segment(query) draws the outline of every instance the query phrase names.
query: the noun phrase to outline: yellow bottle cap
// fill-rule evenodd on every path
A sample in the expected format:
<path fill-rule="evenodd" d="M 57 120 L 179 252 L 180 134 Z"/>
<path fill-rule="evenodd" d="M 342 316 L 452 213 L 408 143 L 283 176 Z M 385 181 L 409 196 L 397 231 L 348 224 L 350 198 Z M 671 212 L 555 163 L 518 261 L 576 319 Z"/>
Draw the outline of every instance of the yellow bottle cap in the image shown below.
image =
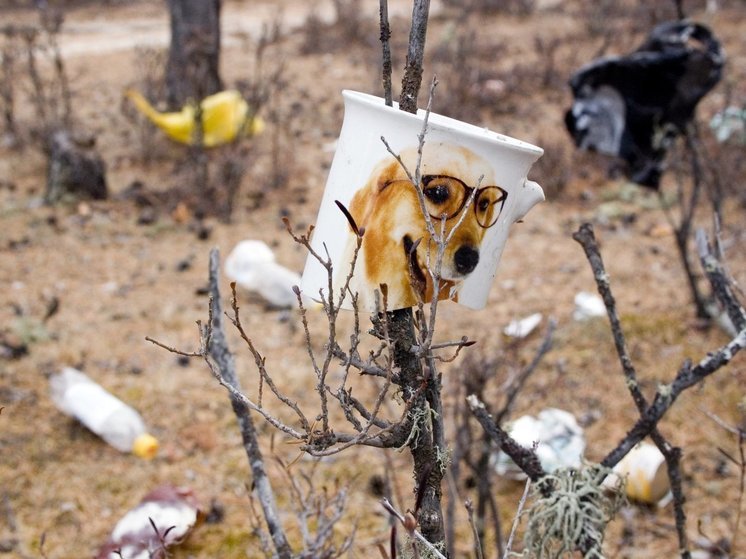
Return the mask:
<path fill-rule="evenodd" d="M 133 454 L 141 458 L 148 460 L 153 458 L 157 453 L 159 446 L 157 439 L 153 436 L 147 433 L 143 433 L 135 439 L 132 450 Z"/>

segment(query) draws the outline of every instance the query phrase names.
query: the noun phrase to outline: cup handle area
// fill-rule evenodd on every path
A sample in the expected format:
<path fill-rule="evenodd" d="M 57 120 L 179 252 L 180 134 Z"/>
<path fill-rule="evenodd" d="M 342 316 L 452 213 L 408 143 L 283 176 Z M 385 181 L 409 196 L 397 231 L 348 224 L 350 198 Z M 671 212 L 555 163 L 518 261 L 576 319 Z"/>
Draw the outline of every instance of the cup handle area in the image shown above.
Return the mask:
<path fill-rule="evenodd" d="M 513 221 L 516 222 L 521 220 L 528 212 L 534 206 L 545 199 L 543 190 L 539 184 L 526 178 L 518 192 L 518 199 L 514 211 Z"/>

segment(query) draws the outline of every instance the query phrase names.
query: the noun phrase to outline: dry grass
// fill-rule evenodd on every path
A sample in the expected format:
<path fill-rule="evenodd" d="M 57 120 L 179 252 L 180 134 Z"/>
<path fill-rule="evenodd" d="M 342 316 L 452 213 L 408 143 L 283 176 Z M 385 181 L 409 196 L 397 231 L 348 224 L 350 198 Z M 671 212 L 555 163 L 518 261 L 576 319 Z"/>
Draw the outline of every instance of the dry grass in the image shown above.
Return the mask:
<path fill-rule="evenodd" d="M 43 535 L 47 557 L 87 557 L 105 539 L 114 523 L 154 485 L 166 482 L 193 486 L 207 509 L 213 500 L 225 510 L 222 522 L 201 526 L 173 557 L 258 557 L 260 546 L 251 528 L 249 471 L 227 397 L 200 362 L 179 363 L 174 356 L 143 341 L 146 334 L 188 350 L 198 343 L 195 320 L 205 318 L 207 302 L 200 290 L 206 284 L 208 248 L 218 245 L 224 255 L 242 238 L 260 238 L 275 247 L 280 262 L 300 271 L 306 256 L 286 235 L 279 217 L 287 216 L 298 231 L 314 221 L 332 153 L 327 146 L 340 130 L 342 87 L 379 93 L 374 41 L 349 44 L 339 37 L 325 53 L 302 54 L 304 30 L 288 33 L 266 50 L 265 67 L 285 66 L 285 89 L 270 102 L 280 116 L 268 124 L 265 143 L 257 142 L 252 169 L 242 178 L 231 225 L 207 218 L 203 229 L 168 206 L 159 207 L 154 220 L 138 225 L 139 208 L 117 196 L 137 179 L 151 192 L 163 192 L 178 183 L 172 157 L 143 164 L 139 132 L 118 110 L 123 88 L 139 76 L 135 49 L 94 52 L 68 60 L 78 117 L 97 130 L 99 148 L 108 162 L 112 200 L 47 208 L 34 203 L 43 193 L 44 171 L 41 157 L 0 147 L 0 180 L 0 284 L 5 286 L 0 307 L 0 340 L 27 338 L 29 355 L 0 361 L 0 544 L 16 539 L 10 556 L 37 557 Z M 621 438 L 635 417 L 604 321 L 572 322 L 572 298 L 577 291 L 594 289 L 582 252 L 569 236 L 581 221 L 596 219 L 600 201 L 608 195 L 636 215 L 633 221 L 609 218 L 597 227 L 628 338 L 647 393 L 671 376 L 684 358 L 698 358 L 725 340 L 720 331 L 697 329 L 671 237 L 655 233 L 666 217 L 637 200 L 620 200 L 623 182 L 606 179 L 602 164 L 574 153 L 562 127 L 562 113 L 569 104 L 569 93 L 558 84 L 580 63 L 600 51 L 605 39 L 590 35 L 575 3 L 565 11 L 536 11 L 529 17 L 500 14 L 479 15 L 472 44 L 458 38 L 466 28 L 454 28 L 448 7 L 432 20 L 425 77 L 436 71 L 442 80 L 434 105 L 437 112 L 467 111 L 473 122 L 544 145 L 551 153 L 537 171 L 555 199 L 535 209 L 512 233 L 487 308 L 480 312 L 443 304 L 440 335 L 443 339 L 474 338 L 485 355 L 505 349 L 500 329 L 512 319 L 537 311 L 559 318 L 555 347 L 526 386 L 515 415 L 550 406 L 564 408 L 585 419 L 589 459 L 598 460 Z M 685 449 L 683 463 L 690 536 L 696 536 L 697 521 L 712 540 L 731 536 L 739 472 L 722 462 L 716 446 L 729 447 L 728 433 L 703 418 L 702 407 L 737 424 L 746 366 L 743 358 L 680 401 L 662 423 L 663 434 Z M 149 463 L 115 452 L 53 408 L 47 392 L 46 376 L 64 365 L 78 366 L 140 410 L 164 446 L 158 458 Z M 347 518 L 337 526 L 340 538 L 359 524 L 354 557 L 370 557 L 389 534 L 387 520 L 368 487 L 368 479 L 391 467 L 403 510 L 413 505 L 408 457 L 392 452 L 390 465 L 375 449 L 362 449 L 314 464 L 303 458 L 292 467 L 312 474 L 316 488 L 351 483 Z M 242 294 L 242 316 L 277 378 L 302 405 L 313 386 L 300 331 Z M 614 520 L 604 543 L 609 557 L 673 557 L 676 547 L 670 510 L 634 509 L 627 521 Z M 745 15 L 741 6 L 724 2 L 724 11 L 707 18 L 724 41 L 731 60 L 732 99 L 746 96 L 742 29 Z M 746 284 L 743 205 L 728 203 L 723 236 L 732 272 L 741 285 Z M 290 511 L 290 496 L 276 457 L 289 464 L 298 451 L 264 425 L 260 434 L 282 509 Z M 473 74 L 451 60 L 470 60 L 470 52 L 478 57 L 473 70 L 479 78 L 503 80 L 508 86 L 497 100 L 464 97 L 457 84 L 474 83 Z M 223 68 L 227 82 L 247 77 L 246 53 L 227 35 Z M 509 526 L 523 487 L 500 479 L 495 486 L 503 526 Z M 138 16 L 161 17 L 152 5 L 125 3 L 106 8 L 106 18 L 126 25 Z M 229 333 L 244 387 L 253 394 L 257 377 L 234 332 Z M 635 45 L 638 28 L 619 34 L 615 15 L 607 53 Z M 720 107 L 725 94 L 719 88 L 701 104 L 703 119 Z M 102 15 L 94 5 L 69 13 L 69 26 Z M 472 549 L 465 511 L 459 524 L 459 555 Z M 443 368 L 446 394 L 454 394 L 459 362 Z M 224 17 L 239 18 L 250 9 L 247 3 L 227 2 Z M 59 298 L 60 310 L 43 322 L 50 298 Z M 542 59 L 555 37 L 558 41 L 552 65 Z M 515 356 L 519 363 L 531 358 L 531 339 L 527 350 Z M 281 134 L 280 150 L 273 153 L 272 134 Z M 155 137 L 164 155 L 175 148 Z M 472 102 L 454 110 L 451 99 Z M 743 181 L 743 170 L 727 182 Z M 461 498 L 472 490 L 461 483 Z M 305 5 L 287 7 L 305 14 Z M 395 34 L 403 22 L 393 20 Z"/>

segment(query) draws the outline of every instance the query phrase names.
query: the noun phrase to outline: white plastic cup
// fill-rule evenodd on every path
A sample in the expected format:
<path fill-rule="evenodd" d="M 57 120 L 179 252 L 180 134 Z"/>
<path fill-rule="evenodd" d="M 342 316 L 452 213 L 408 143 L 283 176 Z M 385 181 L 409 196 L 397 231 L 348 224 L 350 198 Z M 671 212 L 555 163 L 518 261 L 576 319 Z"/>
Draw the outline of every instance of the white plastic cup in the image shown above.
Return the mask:
<path fill-rule="evenodd" d="M 380 138 L 385 138 L 394 153 L 401 158 L 413 176 L 416 170 L 418 135 L 422 132 L 425 110 L 414 115 L 386 105 L 382 98 L 347 90 L 342 92 L 345 108 L 344 120 L 320 208 L 311 246 L 319 255 L 329 254 L 334 268 L 332 288 L 336 298 L 348 274 L 356 238 L 347 219 L 335 202 L 341 203 L 352 215 L 357 226 L 366 230 L 350 288 L 359 294 L 358 308 L 370 311 L 376 310 L 375 293 L 384 282 L 387 286 L 389 310 L 416 305 L 417 297 L 411 286 L 408 250 L 420 238 L 413 267 L 425 281 L 425 295 L 432 293 L 432 281 L 426 267 L 433 267 L 435 249 L 426 230 L 414 187 L 406 181 L 407 176 Z M 449 231 L 464 212 L 468 212 L 446 252 L 442 270 L 441 299 L 451 299 L 473 309 L 483 308 L 486 304 L 510 225 L 519 220 L 537 203 L 544 199 L 542 188 L 527 178 L 530 167 L 544 153 L 540 147 L 431 112 L 422 156 L 421 175 L 431 181 L 425 189 L 446 188 L 439 182 L 447 182 L 451 190 L 486 189 L 479 194 L 487 209 L 479 215 L 475 204 L 458 212 L 445 222 Z M 305 298 L 316 299 L 328 295 L 328 271 L 310 254 L 302 278 L 301 288 Z M 432 195 L 428 200 L 436 207 L 456 208 Z M 440 211 L 431 207 L 436 228 L 440 228 Z M 499 204 L 492 195 L 498 191 L 506 195 Z M 342 308 L 352 308 L 348 295 Z M 500 191 L 485 188 L 498 186 Z"/>

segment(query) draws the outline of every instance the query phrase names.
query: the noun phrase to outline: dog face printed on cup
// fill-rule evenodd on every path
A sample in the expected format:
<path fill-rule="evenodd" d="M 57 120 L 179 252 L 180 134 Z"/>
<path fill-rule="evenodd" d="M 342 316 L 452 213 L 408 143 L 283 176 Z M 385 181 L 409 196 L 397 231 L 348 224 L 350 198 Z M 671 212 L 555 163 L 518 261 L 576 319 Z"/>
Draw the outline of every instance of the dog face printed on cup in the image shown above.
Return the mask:
<path fill-rule="evenodd" d="M 428 233 L 415 189 L 401 165 L 395 158 L 389 157 L 374 168 L 367 183 L 354 194 L 348 209 L 357 226 L 365 229 L 354 275 L 350 284 L 351 291 L 358 293 L 361 308 L 374 308 L 374 291 L 386 283 L 388 292 L 388 309 L 416 306 L 420 295 L 425 303 L 431 301 L 433 294 L 433 282 L 427 266 L 435 267 L 437 246 Z M 440 299 L 458 300 L 458 290 L 462 281 L 475 270 L 479 262 L 481 245 L 486 233 L 499 219 L 507 194 L 502 188 L 495 184 L 493 170 L 485 160 L 466 148 L 447 144 L 426 144 L 423 153 L 420 185 L 427 209 L 436 231 L 440 231 L 442 220 L 445 216 L 445 231 L 448 236 L 466 211 L 467 212 L 446 248 L 441 269 Z M 402 151 L 399 155 L 407 169 L 414 173 L 417 162 L 417 148 L 410 148 Z M 347 263 L 351 260 L 355 244 L 353 233 L 345 252 Z M 476 188 L 474 199 L 468 209 L 466 204 Z"/>

